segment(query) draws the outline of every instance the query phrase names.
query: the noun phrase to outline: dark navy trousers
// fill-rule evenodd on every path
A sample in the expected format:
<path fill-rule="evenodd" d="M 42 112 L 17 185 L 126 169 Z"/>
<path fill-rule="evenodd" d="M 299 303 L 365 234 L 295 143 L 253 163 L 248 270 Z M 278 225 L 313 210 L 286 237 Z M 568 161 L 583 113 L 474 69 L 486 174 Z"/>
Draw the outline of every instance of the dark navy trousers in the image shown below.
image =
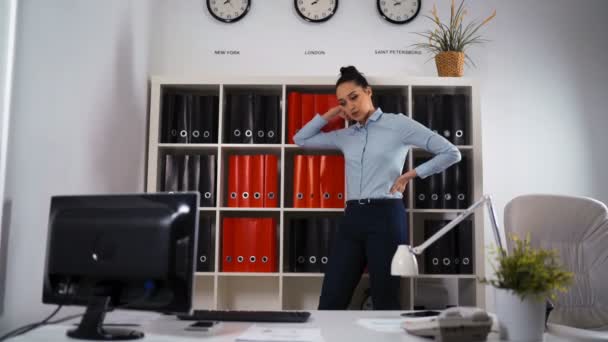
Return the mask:
<path fill-rule="evenodd" d="M 406 243 L 408 239 L 408 229 L 405 209 L 401 199 L 389 199 L 377 203 L 365 204 L 347 204 L 344 217 L 340 225 L 331 248 L 328 268 L 324 277 L 318 310 L 346 310 L 366 265 L 369 271 L 372 302 L 375 310 L 400 310 L 400 277 L 390 275 L 391 262 L 398 245 Z"/>

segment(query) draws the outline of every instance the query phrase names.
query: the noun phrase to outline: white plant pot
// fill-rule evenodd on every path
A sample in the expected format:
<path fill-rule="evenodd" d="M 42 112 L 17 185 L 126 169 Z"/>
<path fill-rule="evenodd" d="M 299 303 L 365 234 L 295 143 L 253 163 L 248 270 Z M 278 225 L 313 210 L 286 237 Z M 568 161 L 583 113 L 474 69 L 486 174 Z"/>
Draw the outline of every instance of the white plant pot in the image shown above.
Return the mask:
<path fill-rule="evenodd" d="M 545 320 L 545 302 L 536 299 L 528 296 L 522 301 L 520 297 L 510 290 L 501 289 L 495 288 L 495 309 L 499 325 L 500 336 L 501 340 L 507 340 L 515 342 L 534 342 L 543 341 L 544 326 Z"/>

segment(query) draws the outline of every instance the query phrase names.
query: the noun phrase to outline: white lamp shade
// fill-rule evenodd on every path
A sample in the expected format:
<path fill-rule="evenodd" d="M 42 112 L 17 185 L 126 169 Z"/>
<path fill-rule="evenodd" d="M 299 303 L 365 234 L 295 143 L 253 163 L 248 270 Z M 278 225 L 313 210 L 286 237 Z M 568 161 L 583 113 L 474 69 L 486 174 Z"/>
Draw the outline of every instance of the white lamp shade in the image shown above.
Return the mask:
<path fill-rule="evenodd" d="M 416 256 L 413 252 L 409 245 L 399 245 L 393 257 L 391 265 L 391 274 L 395 276 L 418 276 L 418 266 Z"/>

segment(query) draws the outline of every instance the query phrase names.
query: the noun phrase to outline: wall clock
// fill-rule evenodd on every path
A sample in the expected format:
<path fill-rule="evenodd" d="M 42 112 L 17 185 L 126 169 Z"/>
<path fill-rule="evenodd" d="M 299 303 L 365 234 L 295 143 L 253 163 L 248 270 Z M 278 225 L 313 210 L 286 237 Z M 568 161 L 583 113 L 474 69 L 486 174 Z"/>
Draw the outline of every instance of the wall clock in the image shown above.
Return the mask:
<path fill-rule="evenodd" d="M 336 13 L 338 6 L 338 0 L 294 0 L 295 9 L 300 17 L 307 21 L 316 23 L 323 22 L 328 20 Z"/>
<path fill-rule="evenodd" d="M 390 23 L 397 24 L 404 24 L 409 22 L 417 16 L 421 7 L 421 0 L 377 0 L 377 8 L 381 16 Z"/>
<path fill-rule="evenodd" d="M 211 15 L 216 19 L 222 22 L 227 23 L 232 23 L 237 21 L 241 19 L 248 13 L 251 4 L 251 0 L 206 0 L 208 10 Z"/>

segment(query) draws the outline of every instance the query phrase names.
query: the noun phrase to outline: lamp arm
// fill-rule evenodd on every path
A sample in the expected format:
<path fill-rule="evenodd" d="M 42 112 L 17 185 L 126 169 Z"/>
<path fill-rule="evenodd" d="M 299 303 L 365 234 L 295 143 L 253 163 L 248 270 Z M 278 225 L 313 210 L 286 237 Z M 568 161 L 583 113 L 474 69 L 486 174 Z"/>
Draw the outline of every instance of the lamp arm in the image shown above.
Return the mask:
<path fill-rule="evenodd" d="M 499 249 L 502 253 L 506 253 L 506 249 L 505 249 L 501 239 L 497 217 L 495 209 L 493 205 L 492 200 L 490 195 L 484 195 L 483 198 L 485 199 L 486 207 L 490 215 L 490 221 L 492 226 L 495 239 Z"/>
<path fill-rule="evenodd" d="M 418 255 L 420 254 L 433 243 L 451 230 L 462 221 L 472 214 L 473 214 L 476 209 L 485 203 L 486 207 L 490 214 L 490 220 L 493 227 L 495 238 L 500 249 L 502 250 L 502 244 L 497 223 L 496 214 L 489 195 L 484 195 L 484 196 L 468 208 L 462 213 L 432 236 L 422 244 L 411 249 L 412 252 Z"/>

